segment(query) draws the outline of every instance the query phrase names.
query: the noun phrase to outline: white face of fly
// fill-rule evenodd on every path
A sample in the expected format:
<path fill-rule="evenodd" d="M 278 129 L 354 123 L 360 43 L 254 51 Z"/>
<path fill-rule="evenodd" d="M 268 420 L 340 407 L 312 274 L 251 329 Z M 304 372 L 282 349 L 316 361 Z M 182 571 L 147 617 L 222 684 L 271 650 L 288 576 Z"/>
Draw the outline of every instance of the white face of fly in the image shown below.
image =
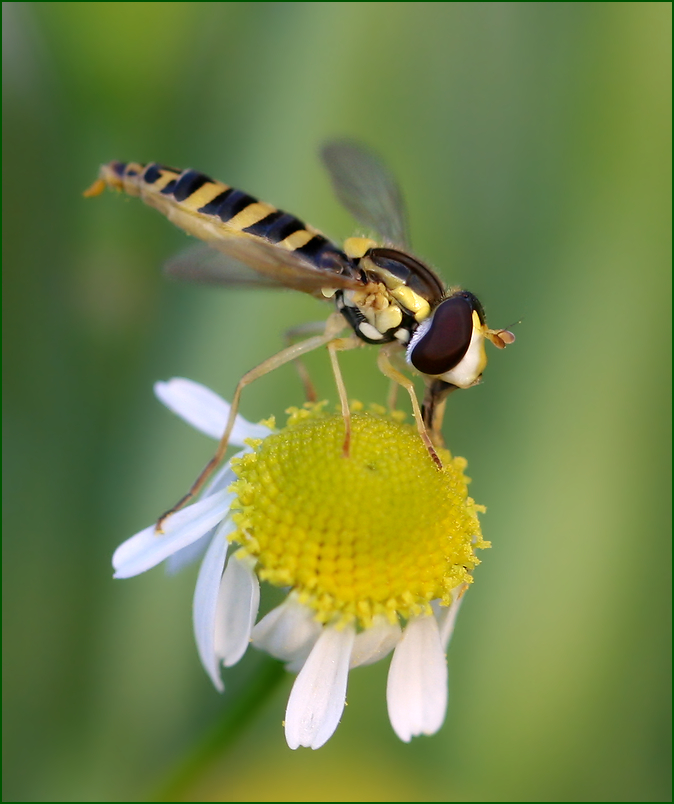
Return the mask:
<path fill-rule="evenodd" d="M 439 379 L 463 389 L 470 387 L 479 381 L 487 362 L 487 357 L 484 345 L 485 338 L 484 333 L 484 328 L 480 323 L 479 327 L 474 325 L 469 346 L 465 355 L 457 365 L 452 369 L 439 376 Z M 477 314 L 473 312 L 473 318 L 477 319 Z"/>

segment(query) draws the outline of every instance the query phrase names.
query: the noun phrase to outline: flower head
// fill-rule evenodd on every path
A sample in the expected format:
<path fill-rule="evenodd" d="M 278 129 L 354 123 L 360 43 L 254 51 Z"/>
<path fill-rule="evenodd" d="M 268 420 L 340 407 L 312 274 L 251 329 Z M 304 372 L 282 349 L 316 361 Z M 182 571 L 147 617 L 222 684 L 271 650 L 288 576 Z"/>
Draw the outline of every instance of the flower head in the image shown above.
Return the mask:
<path fill-rule="evenodd" d="M 349 668 L 378 661 L 393 650 L 387 688 L 388 713 L 395 732 L 405 741 L 418 734 L 433 734 L 444 722 L 447 697 L 446 649 L 458 609 L 478 561 L 474 550 L 490 546 L 482 540 L 477 514 L 481 510 L 468 495 L 464 460 L 442 452 L 443 470 L 438 471 L 413 427 L 401 423 L 399 415 L 353 405 L 350 456 L 343 458 L 344 423 L 341 415 L 326 412 L 322 404 L 291 410 L 287 425 L 276 432 L 272 422 L 254 426 L 239 418 L 231 443 L 247 447 L 225 465 L 198 501 L 167 519 L 164 534 L 156 534 L 152 525 L 120 546 L 114 556 L 115 577 L 130 577 L 168 558 L 174 567 L 205 549 L 194 597 L 194 627 L 200 658 L 218 690 L 223 689 L 219 666 L 236 664 L 250 643 L 287 663 L 287 669 L 297 673 L 284 720 L 288 746 L 320 747 L 334 734 L 344 708 Z M 186 380 L 177 379 L 156 385 L 158 398 L 193 425 L 216 438 L 223 430 L 230 406 L 207 389 Z M 289 591 L 285 600 L 257 623 L 260 579 Z"/>

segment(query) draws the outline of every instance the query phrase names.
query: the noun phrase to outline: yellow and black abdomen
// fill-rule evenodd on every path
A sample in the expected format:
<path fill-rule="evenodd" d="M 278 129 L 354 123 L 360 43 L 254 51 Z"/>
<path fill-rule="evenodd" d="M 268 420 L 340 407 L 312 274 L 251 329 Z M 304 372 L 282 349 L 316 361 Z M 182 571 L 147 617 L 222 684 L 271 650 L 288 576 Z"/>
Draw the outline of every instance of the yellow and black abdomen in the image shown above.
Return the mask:
<path fill-rule="evenodd" d="M 346 260 L 342 252 L 319 232 L 296 217 L 254 197 L 191 169 L 181 171 L 156 163 L 146 165 L 114 161 L 101 166 L 99 178 L 85 193 L 86 197 L 98 195 L 107 187 L 140 197 L 144 202 L 160 211 L 175 224 L 189 233 L 216 246 L 223 238 L 240 237 L 261 240 L 299 256 L 319 268 L 336 260 Z"/>

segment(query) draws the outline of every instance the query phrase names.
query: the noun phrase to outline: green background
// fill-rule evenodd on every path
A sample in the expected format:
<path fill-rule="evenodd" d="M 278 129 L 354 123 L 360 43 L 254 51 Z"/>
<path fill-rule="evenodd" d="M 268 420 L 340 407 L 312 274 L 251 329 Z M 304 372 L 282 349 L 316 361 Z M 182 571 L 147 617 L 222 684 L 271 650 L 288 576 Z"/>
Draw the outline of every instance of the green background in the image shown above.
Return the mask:
<path fill-rule="evenodd" d="M 187 375 L 229 397 L 240 374 L 281 347 L 283 330 L 330 311 L 302 294 L 218 290 L 168 283 L 158 267 L 187 242 L 185 236 L 135 199 L 80 197 L 104 160 L 155 161 L 199 169 L 286 209 L 339 239 L 355 227 L 333 197 L 316 153 L 324 138 L 344 134 L 366 141 L 390 162 L 406 193 L 414 247 L 452 283 L 462 284 L 482 298 L 492 327 L 523 319 L 513 348 L 491 354 L 484 384 L 450 398 L 444 432 L 453 451 L 468 458 L 474 497 L 489 508 L 482 525 L 494 548 L 483 556 L 450 649 L 450 709 L 437 736 L 401 744 L 388 725 L 385 703 L 386 662 L 352 672 L 345 715 L 333 739 L 318 752 L 288 750 L 280 727 L 292 677 L 284 679 L 236 741 L 185 793 L 185 800 L 670 801 L 670 110 L 671 4 L 605 3 L 6 3 L 4 9 L 4 528 L 5 750 L 4 801 L 131 801 L 151 796 L 234 700 L 258 660 L 254 652 L 225 675 L 226 695 L 217 695 L 199 664 L 190 629 L 195 567 L 168 579 L 160 568 L 132 580 L 111 581 L 110 557 L 117 544 L 151 522 L 183 493 L 211 453 L 212 444 L 165 411 L 151 396 L 154 380 Z M 244 395 L 243 413 L 253 421 L 302 401 L 300 384 L 289 366 L 262 380 Z M 383 402 L 386 387 L 371 348 L 341 359 L 350 395 Z M 324 352 L 309 359 L 322 396 L 335 397 Z"/>

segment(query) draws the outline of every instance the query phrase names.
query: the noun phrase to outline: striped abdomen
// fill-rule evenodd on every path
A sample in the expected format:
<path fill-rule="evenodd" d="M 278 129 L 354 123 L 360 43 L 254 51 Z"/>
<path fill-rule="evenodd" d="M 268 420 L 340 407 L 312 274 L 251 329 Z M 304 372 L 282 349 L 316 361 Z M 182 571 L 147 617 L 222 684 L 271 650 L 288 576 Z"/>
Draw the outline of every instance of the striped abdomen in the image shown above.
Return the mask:
<path fill-rule="evenodd" d="M 317 231 L 294 216 L 192 169 L 181 171 L 155 163 L 144 165 L 136 163 L 111 162 L 101 166 L 99 178 L 84 195 L 91 196 L 100 194 L 107 186 L 137 196 L 166 215 L 176 225 L 203 240 L 215 243 L 224 236 L 236 235 L 263 240 L 301 256 L 318 268 L 336 258 L 344 258 L 343 253 Z"/>

